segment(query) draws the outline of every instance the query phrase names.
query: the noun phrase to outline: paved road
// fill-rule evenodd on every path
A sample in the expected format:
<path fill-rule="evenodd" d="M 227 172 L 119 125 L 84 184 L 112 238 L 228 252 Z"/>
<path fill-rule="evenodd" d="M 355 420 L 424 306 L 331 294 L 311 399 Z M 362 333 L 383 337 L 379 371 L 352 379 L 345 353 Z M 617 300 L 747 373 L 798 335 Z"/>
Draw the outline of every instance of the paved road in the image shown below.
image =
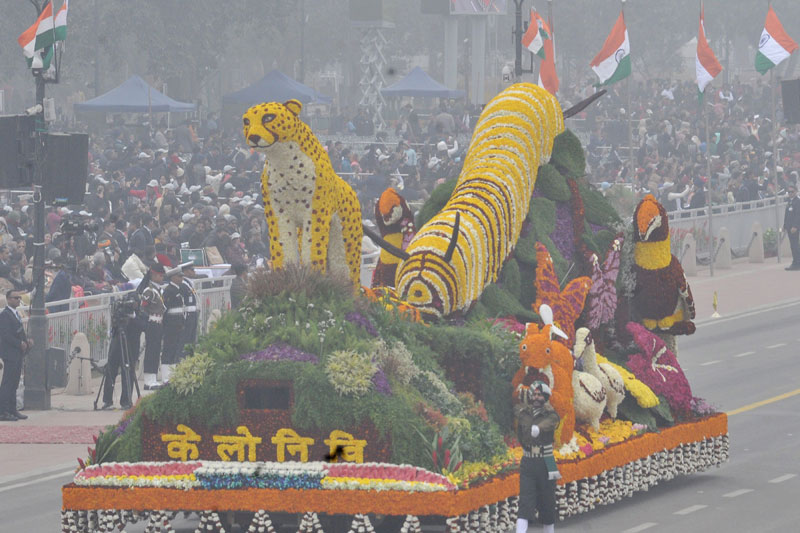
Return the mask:
<path fill-rule="evenodd" d="M 800 303 L 773 310 L 702 324 L 694 336 L 681 339 L 679 358 L 696 395 L 703 397 L 730 414 L 731 461 L 719 469 L 665 483 L 646 493 L 640 493 L 607 509 L 603 508 L 558 524 L 558 531 L 581 532 L 661 532 L 750 531 L 769 532 L 800 531 L 800 506 L 796 497 L 800 491 L 800 380 Z M 0 533 L 24 531 L 32 533 L 58 531 L 61 487 L 71 476 L 48 474 L 37 478 L 12 481 L 0 486 Z M 178 533 L 194 531 L 189 522 L 175 523 Z M 142 531 L 141 527 L 128 527 L 128 533 Z M 762 405 L 757 404 L 770 399 L 776 400 Z"/>

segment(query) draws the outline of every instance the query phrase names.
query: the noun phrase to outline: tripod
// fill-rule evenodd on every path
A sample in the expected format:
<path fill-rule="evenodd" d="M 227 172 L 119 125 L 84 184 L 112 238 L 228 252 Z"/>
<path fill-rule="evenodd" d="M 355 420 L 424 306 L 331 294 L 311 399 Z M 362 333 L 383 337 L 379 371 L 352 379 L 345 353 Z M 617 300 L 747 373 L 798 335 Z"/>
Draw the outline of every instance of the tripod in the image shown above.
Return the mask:
<path fill-rule="evenodd" d="M 127 335 L 125 330 L 130 319 L 126 317 L 117 322 L 112 328 L 112 338 L 109 350 L 109 356 L 94 404 L 94 410 L 98 410 L 98 405 L 101 393 L 106 397 L 104 403 L 109 404 L 113 402 L 113 388 L 116 377 L 117 365 L 120 369 L 121 384 L 123 399 L 127 391 L 128 399 L 132 404 L 133 397 L 132 384 L 135 388 L 137 399 L 142 397 L 130 356 Z M 110 394 L 106 396 L 105 391 L 106 386 L 110 387 Z"/>

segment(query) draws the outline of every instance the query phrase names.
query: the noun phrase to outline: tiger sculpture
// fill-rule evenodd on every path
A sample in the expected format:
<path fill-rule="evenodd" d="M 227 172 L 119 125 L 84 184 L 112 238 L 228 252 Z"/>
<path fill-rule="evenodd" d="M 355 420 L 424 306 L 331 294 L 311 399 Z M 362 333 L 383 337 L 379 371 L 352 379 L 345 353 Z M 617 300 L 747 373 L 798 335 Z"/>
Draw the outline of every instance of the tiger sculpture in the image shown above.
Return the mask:
<path fill-rule="evenodd" d="M 243 133 L 249 147 L 265 154 L 266 158 L 261 178 L 264 209 L 270 236 L 270 250 L 273 267 L 280 268 L 289 263 L 300 263 L 322 271 L 329 271 L 348 276 L 356 286 L 360 281 L 362 231 L 361 208 L 355 192 L 345 181 L 335 174 L 327 153 L 311 130 L 299 117 L 302 107 L 301 101 L 292 99 L 282 103 L 277 102 L 263 103 L 249 108 L 243 116 Z"/>

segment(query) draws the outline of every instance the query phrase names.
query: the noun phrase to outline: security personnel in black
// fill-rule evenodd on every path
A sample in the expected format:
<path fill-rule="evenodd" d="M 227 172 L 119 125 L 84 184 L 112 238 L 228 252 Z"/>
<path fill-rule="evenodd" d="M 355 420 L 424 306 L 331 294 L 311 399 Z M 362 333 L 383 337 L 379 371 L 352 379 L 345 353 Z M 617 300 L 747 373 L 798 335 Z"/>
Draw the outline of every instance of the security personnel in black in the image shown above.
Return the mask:
<path fill-rule="evenodd" d="M 789 240 L 793 260 L 791 265 L 784 270 L 800 270 L 800 199 L 797 195 L 797 185 L 792 183 L 787 186 L 787 206 L 785 211 L 783 229 L 787 234 Z"/>
<path fill-rule="evenodd" d="M 164 328 L 163 349 L 161 357 L 161 374 L 162 382 L 168 382 L 171 372 L 181 356 L 184 325 L 186 318 L 186 311 L 182 288 L 183 274 L 180 266 L 167 271 L 166 275 L 169 279 L 169 284 L 164 288 L 163 297 L 166 310 L 164 317 Z"/>
<path fill-rule="evenodd" d="M 183 273 L 183 278 L 181 288 L 185 306 L 186 314 L 186 319 L 183 332 L 183 338 L 181 342 L 182 347 L 180 359 L 182 359 L 188 355 L 186 345 L 194 345 L 197 334 L 198 317 L 197 296 L 192 279 L 195 275 L 193 262 L 189 262 L 179 265 Z"/>
<path fill-rule="evenodd" d="M 560 478 L 553 455 L 554 433 L 561 419 L 549 404 L 551 391 L 548 385 L 540 381 L 535 381 L 528 387 L 520 385 L 517 392 L 521 402 L 514 407 L 517 437 L 524 450 L 520 465 L 520 485 L 518 515 L 516 527 L 517 533 L 527 531 L 529 521 L 535 520 L 537 509 L 539 521 L 543 524 L 543 533 L 553 533 L 556 516 L 555 487 L 556 479 Z"/>
<path fill-rule="evenodd" d="M 145 333 L 145 353 L 143 369 L 145 390 L 152 390 L 159 389 L 162 385 L 156 380 L 162 348 L 163 326 L 163 317 L 166 309 L 159 284 L 163 282 L 165 271 L 164 265 L 157 263 L 150 268 L 137 289 L 140 295 L 140 316 Z"/>

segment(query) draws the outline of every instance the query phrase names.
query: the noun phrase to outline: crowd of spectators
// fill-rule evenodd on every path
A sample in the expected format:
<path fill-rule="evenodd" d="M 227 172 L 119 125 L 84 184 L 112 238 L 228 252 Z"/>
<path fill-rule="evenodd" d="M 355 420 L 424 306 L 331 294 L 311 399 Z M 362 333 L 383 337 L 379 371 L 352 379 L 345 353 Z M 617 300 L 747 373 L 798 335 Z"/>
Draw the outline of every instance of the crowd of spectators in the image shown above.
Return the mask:
<path fill-rule="evenodd" d="M 779 194 L 783 194 L 788 184 L 797 182 L 800 165 L 800 128 L 784 124 L 779 94 L 777 100 L 778 127 L 775 132 L 776 144 L 772 145 L 772 86 L 761 80 L 750 83 L 715 84 L 701 100 L 694 81 L 651 80 L 632 83 L 630 105 L 625 82 L 611 86 L 608 94 L 587 110 L 583 127 L 589 133 L 586 148 L 590 179 L 604 190 L 620 183 L 640 196 L 648 192 L 654 194 L 670 211 L 705 206 L 708 191 L 715 205 L 751 201 L 774 195 L 776 181 Z M 630 166 L 629 116 L 633 141 L 634 172 Z M 590 89 L 582 92 L 573 91 L 568 97 L 575 102 L 588 95 Z M 708 119 L 711 143 L 707 143 L 705 114 Z M 709 176 L 706 155 L 711 156 L 711 171 Z"/>

